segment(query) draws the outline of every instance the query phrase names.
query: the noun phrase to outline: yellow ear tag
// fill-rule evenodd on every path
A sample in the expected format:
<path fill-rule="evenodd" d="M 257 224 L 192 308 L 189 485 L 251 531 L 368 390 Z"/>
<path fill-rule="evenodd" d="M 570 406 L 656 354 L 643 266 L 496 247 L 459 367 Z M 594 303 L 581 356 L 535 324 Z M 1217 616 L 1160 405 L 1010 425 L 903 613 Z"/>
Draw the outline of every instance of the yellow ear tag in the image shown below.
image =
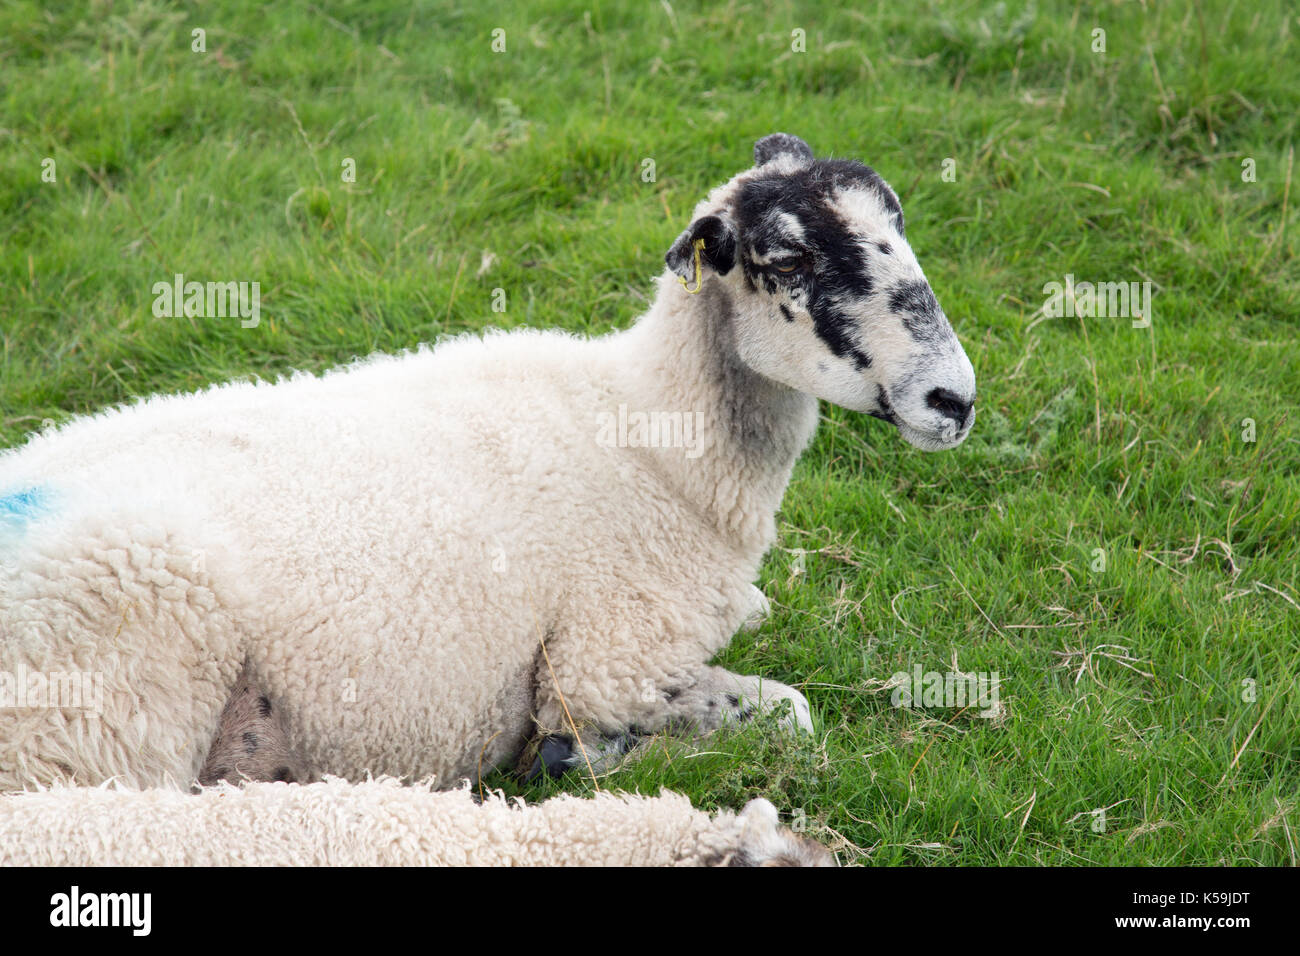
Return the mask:
<path fill-rule="evenodd" d="M 686 279 L 679 276 L 679 280 L 688 293 L 695 294 L 699 292 L 702 286 L 701 257 L 701 251 L 705 246 L 705 240 L 702 238 L 698 238 L 693 242 L 694 252 L 695 280 L 695 288 L 691 288 Z"/>

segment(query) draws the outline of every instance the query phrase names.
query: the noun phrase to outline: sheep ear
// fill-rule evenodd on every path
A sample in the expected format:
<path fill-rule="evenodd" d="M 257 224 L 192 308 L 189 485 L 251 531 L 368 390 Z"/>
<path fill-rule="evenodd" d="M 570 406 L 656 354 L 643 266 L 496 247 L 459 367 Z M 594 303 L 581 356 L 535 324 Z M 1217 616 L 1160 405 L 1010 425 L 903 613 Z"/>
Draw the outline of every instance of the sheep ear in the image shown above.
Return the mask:
<path fill-rule="evenodd" d="M 761 166 L 779 157 L 792 158 L 799 167 L 813 162 L 814 155 L 810 146 L 800 138 L 791 134 L 777 132 L 764 137 L 757 141 L 754 148 L 754 160 L 756 166 Z"/>
<path fill-rule="evenodd" d="M 719 275 L 726 275 L 735 265 L 736 241 L 735 229 L 728 222 L 716 215 L 708 215 L 697 220 L 677 237 L 664 257 L 668 267 L 678 276 L 689 281 L 693 280 L 695 275 L 695 240 L 704 239 L 704 246 L 700 253 L 702 266 L 706 265 Z"/>

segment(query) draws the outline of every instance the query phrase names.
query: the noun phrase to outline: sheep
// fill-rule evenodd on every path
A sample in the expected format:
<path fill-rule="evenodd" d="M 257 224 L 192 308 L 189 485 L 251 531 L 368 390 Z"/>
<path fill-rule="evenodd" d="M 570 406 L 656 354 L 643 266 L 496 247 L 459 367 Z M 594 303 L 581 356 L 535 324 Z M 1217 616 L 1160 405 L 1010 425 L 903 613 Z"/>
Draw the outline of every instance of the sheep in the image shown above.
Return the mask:
<path fill-rule="evenodd" d="M 753 166 L 711 192 L 667 251 L 653 304 L 629 329 L 594 338 L 527 329 L 462 336 L 400 355 L 375 355 L 321 375 L 219 385 L 191 395 L 164 395 L 70 421 L 0 455 L 0 704 L 0 791 L 58 783 L 185 787 L 202 771 L 235 687 L 248 679 L 274 710 L 303 782 L 323 776 L 470 779 L 534 751 L 533 769 L 556 773 L 617 754 L 639 735 L 686 729 L 696 734 L 774 711 L 794 730 L 812 730 L 811 706 L 796 688 L 709 665 L 742 625 L 763 617 L 767 601 L 753 582 L 776 533 L 774 517 L 795 464 L 817 426 L 819 398 L 885 420 L 918 449 L 955 448 L 974 421 L 975 374 L 907 243 L 899 199 L 874 170 L 853 160 L 818 160 L 798 137 L 777 133 L 757 141 Z M 69 674 L 101 683 L 93 710 L 62 697 L 20 706 L 23 674 L 54 698 Z"/>
<path fill-rule="evenodd" d="M 168 787 L 136 792 L 112 787 L 76 787 L 0 796 L 0 866 L 506 866 L 834 866 L 833 857 L 822 845 L 779 826 L 777 810 L 764 798 L 752 799 L 738 815 L 727 810 L 712 816 L 693 808 L 685 796 L 666 791 L 655 797 L 601 793 L 586 799 L 566 794 L 529 806 L 490 793 L 479 803 L 470 789 L 436 791 L 429 785 L 402 786 L 391 777 L 352 783 L 332 776 L 314 784 L 252 783 L 239 788 L 225 782 L 192 796 Z"/>

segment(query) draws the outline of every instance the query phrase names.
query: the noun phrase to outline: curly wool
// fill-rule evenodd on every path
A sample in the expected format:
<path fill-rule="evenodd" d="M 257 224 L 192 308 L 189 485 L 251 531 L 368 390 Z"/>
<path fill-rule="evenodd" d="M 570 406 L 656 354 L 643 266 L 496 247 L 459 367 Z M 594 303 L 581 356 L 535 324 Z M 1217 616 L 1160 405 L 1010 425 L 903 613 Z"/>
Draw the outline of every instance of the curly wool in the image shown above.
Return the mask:
<path fill-rule="evenodd" d="M 739 814 L 723 811 L 713 817 L 692 807 L 685 796 L 669 792 L 653 797 L 601 793 L 588 800 L 565 794 L 531 807 L 492 793 L 480 804 L 472 790 L 433 791 L 428 785 L 404 786 L 390 777 L 356 783 L 332 778 L 310 785 L 271 783 L 213 786 L 193 795 L 170 789 L 62 788 L 0 797 L 0 866 L 567 866 L 832 865 L 827 851 L 782 829 L 768 800 L 754 800 Z"/>

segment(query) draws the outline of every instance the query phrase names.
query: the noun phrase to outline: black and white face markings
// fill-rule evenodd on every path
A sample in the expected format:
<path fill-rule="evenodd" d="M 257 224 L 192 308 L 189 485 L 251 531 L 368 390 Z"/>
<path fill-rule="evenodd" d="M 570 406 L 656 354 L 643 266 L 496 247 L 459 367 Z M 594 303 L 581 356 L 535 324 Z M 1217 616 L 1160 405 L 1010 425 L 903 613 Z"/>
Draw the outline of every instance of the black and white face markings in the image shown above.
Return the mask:
<path fill-rule="evenodd" d="M 873 196 L 883 207 L 889 225 L 900 239 L 904 236 L 903 214 L 896 196 L 874 171 L 861 163 L 843 160 L 821 160 L 790 173 L 752 179 L 742 185 L 736 204 L 736 219 L 742 242 L 741 263 L 748 287 L 776 297 L 787 296 L 811 316 L 816 333 L 835 356 L 851 359 L 860 370 L 871 367 L 873 357 L 858 335 L 859 309 L 854 309 L 875 292 L 878 280 L 872 258 L 894 255 L 889 238 L 863 236 L 854 232 L 837 207 L 838 196 L 845 190 L 861 190 Z M 939 307 L 925 282 L 912 282 L 887 290 L 893 303 L 895 296 L 912 296 L 898 301 L 905 306 L 927 293 L 935 316 Z M 778 310 L 787 322 L 795 319 L 785 302 L 778 302 Z M 926 323 L 919 319 L 915 323 L 918 330 Z"/>
<path fill-rule="evenodd" d="M 874 170 L 853 160 L 814 160 L 810 150 L 781 156 L 738 178 L 727 211 L 736 226 L 735 258 L 750 314 L 764 315 L 791 329 L 789 365 L 750 350 L 764 372 L 811 393 L 894 423 L 909 441 L 926 448 L 949 447 L 963 439 L 973 419 L 974 377 L 967 359 L 906 241 L 902 209 L 896 195 Z M 811 364 L 795 343 L 813 341 L 830 352 Z M 776 338 L 756 332 L 769 350 Z"/>
<path fill-rule="evenodd" d="M 748 369 L 789 388 L 892 422 L 908 442 L 925 449 L 950 448 L 966 438 L 974 419 L 975 375 L 906 240 L 902 210 L 896 194 L 870 167 L 852 160 L 817 160 L 806 143 L 791 134 L 777 133 L 760 139 L 755 147 L 755 168 L 739 174 L 697 206 L 695 220 L 675 240 L 664 257 L 669 270 L 686 284 L 706 275 L 725 286 L 737 361 Z"/>

